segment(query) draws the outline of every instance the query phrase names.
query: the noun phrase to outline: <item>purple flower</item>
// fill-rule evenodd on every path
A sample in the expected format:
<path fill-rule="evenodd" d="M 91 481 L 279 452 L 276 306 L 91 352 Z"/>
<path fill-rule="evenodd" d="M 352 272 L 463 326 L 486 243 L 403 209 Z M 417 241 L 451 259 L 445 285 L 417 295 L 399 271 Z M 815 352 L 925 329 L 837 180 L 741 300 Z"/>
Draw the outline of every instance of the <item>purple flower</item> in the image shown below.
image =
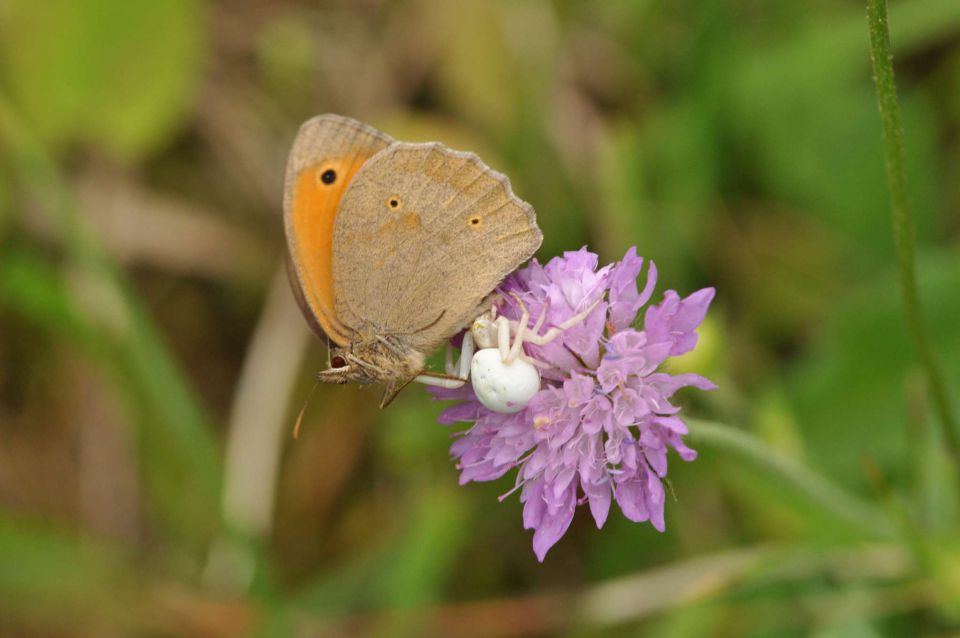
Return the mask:
<path fill-rule="evenodd" d="M 651 261 L 642 291 L 636 284 L 644 263 L 632 247 L 620 262 L 598 269 L 598 257 L 584 248 L 540 265 L 536 260 L 510 276 L 503 284 L 498 313 L 516 321 L 521 316 L 519 305 L 507 292 L 519 296 L 535 320 L 547 305 L 542 334 L 603 299 L 585 319 L 545 346 L 524 343 L 525 354 L 554 366 L 543 372 L 542 388 L 524 409 L 514 414 L 495 413 L 478 402 L 469 384 L 457 390 L 430 388 L 436 398 L 463 401 L 446 409 L 439 417 L 439 423 L 474 422 L 471 428 L 459 433 L 450 451 L 457 460 L 461 483 L 493 480 L 517 469 L 515 491 L 520 488 L 524 528 L 534 530 L 533 549 L 540 561 L 568 529 L 578 505 L 587 504 L 599 529 L 605 523 L 613 500 L 630 521 L 647 521 L 663 532 L 665 495 L 662 480 L 667 475 L 667 452 L 670 447 L 686 462 L 695 459 L 697 453 L 684 445 L 682 437 L 688 430 L 670 399 L 679 388 L 690 385 L 706 391 L 717 386 L 697 374 L 672 375 L 656 371 L 667 358 L 691 351 L 697 343 L 696 327 L 702 322 L 715 291 L 708 287 L 681 299 L 675 291 L 667 290 L 661 304 L 648 306 L 640 328 L 637 315 L 650 298 L 658 275 Z"/>

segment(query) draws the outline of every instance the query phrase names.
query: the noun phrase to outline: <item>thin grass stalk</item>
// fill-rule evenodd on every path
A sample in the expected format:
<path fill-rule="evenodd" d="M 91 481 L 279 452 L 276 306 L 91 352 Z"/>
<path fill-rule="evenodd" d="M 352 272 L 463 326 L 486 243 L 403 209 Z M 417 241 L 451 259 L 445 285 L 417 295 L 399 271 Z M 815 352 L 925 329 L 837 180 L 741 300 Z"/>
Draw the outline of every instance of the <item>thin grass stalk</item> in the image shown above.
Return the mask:
<path fill-rule="evenodd" d="M 883 510 L 853 494 L 796 460 L 771 447 L 747 432 L 724 424 L 693 419 L 687 419 L 690 426 L 688 440 L 696 445 L 707 445 L 729 453 L 746 461 L 758 469 L 781 480 L 824 510 L 839 519 L 873 537 L 888 539 L 895 535 L 895 528 Z"/>
<path fill-rule="evenodd" d="M 901 294 L 907 325 L 924 368 L 936 411 L 943 430 L 943 439 L 953 457 L 960 460 L 960 429 L 940 364 L 927 330 L 919 297 L 915 267 L 915 233 L 908 193 L 903 131 L 893 69 L 886 0 L 867 0 L 867 11 L 872 63 L 879 111 L 881 120 L 887 178 L 891 204 L 893 228 L 898 264 Z"/>

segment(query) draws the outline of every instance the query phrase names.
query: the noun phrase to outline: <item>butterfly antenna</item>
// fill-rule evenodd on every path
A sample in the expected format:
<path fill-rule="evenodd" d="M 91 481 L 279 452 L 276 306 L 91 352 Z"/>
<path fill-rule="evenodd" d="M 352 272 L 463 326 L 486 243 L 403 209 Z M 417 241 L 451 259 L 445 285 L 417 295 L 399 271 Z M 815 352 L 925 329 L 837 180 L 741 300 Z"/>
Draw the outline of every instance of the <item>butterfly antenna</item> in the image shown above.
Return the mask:
<path fill-rule="evenodd" d="M 299 432 L 305 411 L 308 404 L 319 384 L 319 381 L 316 381 L 313 387 L 305 400 L 296 420 L 292 435 L 295 440 L 299 438 Z"/>

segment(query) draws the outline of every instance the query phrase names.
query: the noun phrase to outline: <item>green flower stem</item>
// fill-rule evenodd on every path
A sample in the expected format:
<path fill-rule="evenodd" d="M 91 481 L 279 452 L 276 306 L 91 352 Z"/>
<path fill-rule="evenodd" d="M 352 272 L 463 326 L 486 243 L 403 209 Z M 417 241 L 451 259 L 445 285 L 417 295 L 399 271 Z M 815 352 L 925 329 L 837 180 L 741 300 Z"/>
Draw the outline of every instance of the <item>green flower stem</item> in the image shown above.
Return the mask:
<path fill-rule="evenodd" d="M 722 424 L 692 419 L 686 419 L 690 426 L 690 433 L 687 438 L 691 443 L 711 446 L 739 456 L 756 467 L 782 480 L 836 517 L 874 536 L 890 538 L 895 534 L 894 526 L 882 510 L 852 494 L 811 469 L 777 450 L 766 445 L 760 440 L 744 431 Z"/>
<path fill-rule="evenodd" d="M 867 10 L 872 59 L 878 106 L 882 125 L 886 170 L 891 202 L 893 226 L 898 261 L 901 292 L 907 323 L 926 373 L 947 446 L 954 457 L 960 459 L 960 431 L 941 368 L 925 326 L 917 288 L 915 268 L 915 234 L 908 197 L 903 134 L 893 69 L 886 0 L 867 0 Z"/>

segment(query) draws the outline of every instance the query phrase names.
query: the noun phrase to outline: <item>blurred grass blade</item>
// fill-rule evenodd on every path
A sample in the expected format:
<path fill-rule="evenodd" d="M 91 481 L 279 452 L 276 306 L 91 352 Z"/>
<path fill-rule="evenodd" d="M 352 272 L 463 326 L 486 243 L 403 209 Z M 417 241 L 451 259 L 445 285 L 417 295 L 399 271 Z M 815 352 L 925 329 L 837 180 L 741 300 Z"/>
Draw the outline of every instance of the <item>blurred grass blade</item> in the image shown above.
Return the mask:
<path fill-rule="evenodd" d="M 872 614 L 881 616 L 892 600 L 902 599 L 904 590 L 919 591 L 919 600 L 900 600 L 918 608 L 927 603 L 929 582 L 914 580 L 913 564 L 899 545 L 882 544 L 825 551 L 819 546 L 782 546 L 770 544 L 730 549 L 688 558 L 587 586 L 577 591 L 554 587 L 547 591 L 497 598 L 391 610 L 374 609 L 364 614 L 345 614 L 343 609 L 303 607 L 297 620 L 308 634 L 336 635 L 345 632 L 355 635 L 361 627 L 419 627 L 419 635 L 456 637 L 540 635 L 566 635 L 574 627 L 580 631 L 571 635 L 592 635 L 604 628 L 622 627 L 626 623 L 642 621 L 671 610 L 683 615 L 694 605 L 712 605 L 739 615 L 750 614 L 749 602 L 783 600 L 796 605 L 799 592 L 808 592 L 810 605 L 823 603 L 824 594 L 815 587 L 827 578 L 838 583 L 836 596 L 843 596 L 846 590 L 876 582 L 903 582 L 900 587 L 877 587 Z M 773 628 L 796 628 L 792 615 L 781 613 Z"/>
<path fill-rule="evenodd" d="M 136 579 L 122 557 L 105 547 L 78 540 L 63 532 L 39 524 L 0 516 L 0 618 L 8 620 L 21 617 L 44 620 L 44 627 L 62 630 L 64 635 L 109 620 L 116 622 L 131 621 L 135 613 L 133 604 L 137 597 Z"/>
<path fill-rule="evenodd" d="M 936 408 L 944 433 L 944 438 L 954 457 L 960 460 L 960 432 L 952 403 L 938 358 L 931 343 L 926 327 L 918 293 L 915 266 L 915 233 L 908 193 L 903 131 L 893 69 L 886 0 L 868 0 L 867 9 L 872 62 L 883 135 L 885 160 L 900 278 L 900 286 L 908 328 L 912 333 L 917 351 L 925 368 Z"/>
<path fill-rule="evenodd" d="M 408 518 L 399 533 L 342 568 L 333 575 L 326 574 L 306 585 L 296 597 L 296 605 L 312 612 L 343 613 L 366 607 L 383 607 L 389 609 L 410 609 L 441 600 L 440 592 L 452 568 L 453 558 L 468 536 L 470 515 L 463 502 L 449 486 L 421 484 L 418 501 L 410 505 Z"/>
<path fill-rule="evenodd" d="M 907 504 L 896 488 L 892 486 L 877 466 L 869 462 L 866 467 L 875 489 L 882 497 L 892 519 L 899 528 L 905 547 L 911 551 L 917 564 L 927 571 L 936 582 L 935 593 L 942 603 L 943 612 L 955 621 L 960 617 L 960 557 L 954 547 L 942 547 L 942 543 L 926 533 L 917 522 L 915 512 Z"/>
<path fill-rule="evenodd" d="M 96 333 L 88 324 L 73 305 L 58 273 L 41 257 L 27 250 L 11 247 L 0 253 L 0 307 L 11 307 L 34 324 L 50 331 L 58 332 L 72 341 L 82 343 L 88 348 L 95 348 L 99 340 Z"/>
<path fill-rule="evenodd" d="M 22 294 L 4 300 L 33 315 L 52 313 L 44 322 L 99 357 L 127 401 L 136 432 L 150 498 L 146 506 L 156 514 L 156 522 L 198 557 L 219 525 L 218 500 L 221 462 L 212 430 L 183 373 L 177 367 L 160 335 L 120 272 L 84 228 L 82 220 L 52 160 L 28 132 L 8 104 L 0 100 L 0 148 L 6 149 L 18 180 L 62 234 L 68 257 L 57 282 L 52 269 L 32 283 L 45 286 L 43 292 L 23 285 L 24 269 L 12 263 L 7 275 L 6 287 Z M 69 326 L 61 326 L 56 317 L 74 317 Z"/>
<path fill-rule="evenodd" d="M 845 490 L 804 465 L 768 446 L 758 439 L 743 431 L 721 424 L 691 419 L 687 419 L 690 426 L 689 442 L 709 445 L 740 457 L 784 482 L 803 494 L 827 512 L 865 532 L 870 536 L 888 538 L 894 535 L 894 528 L 882 511 Z"/>

